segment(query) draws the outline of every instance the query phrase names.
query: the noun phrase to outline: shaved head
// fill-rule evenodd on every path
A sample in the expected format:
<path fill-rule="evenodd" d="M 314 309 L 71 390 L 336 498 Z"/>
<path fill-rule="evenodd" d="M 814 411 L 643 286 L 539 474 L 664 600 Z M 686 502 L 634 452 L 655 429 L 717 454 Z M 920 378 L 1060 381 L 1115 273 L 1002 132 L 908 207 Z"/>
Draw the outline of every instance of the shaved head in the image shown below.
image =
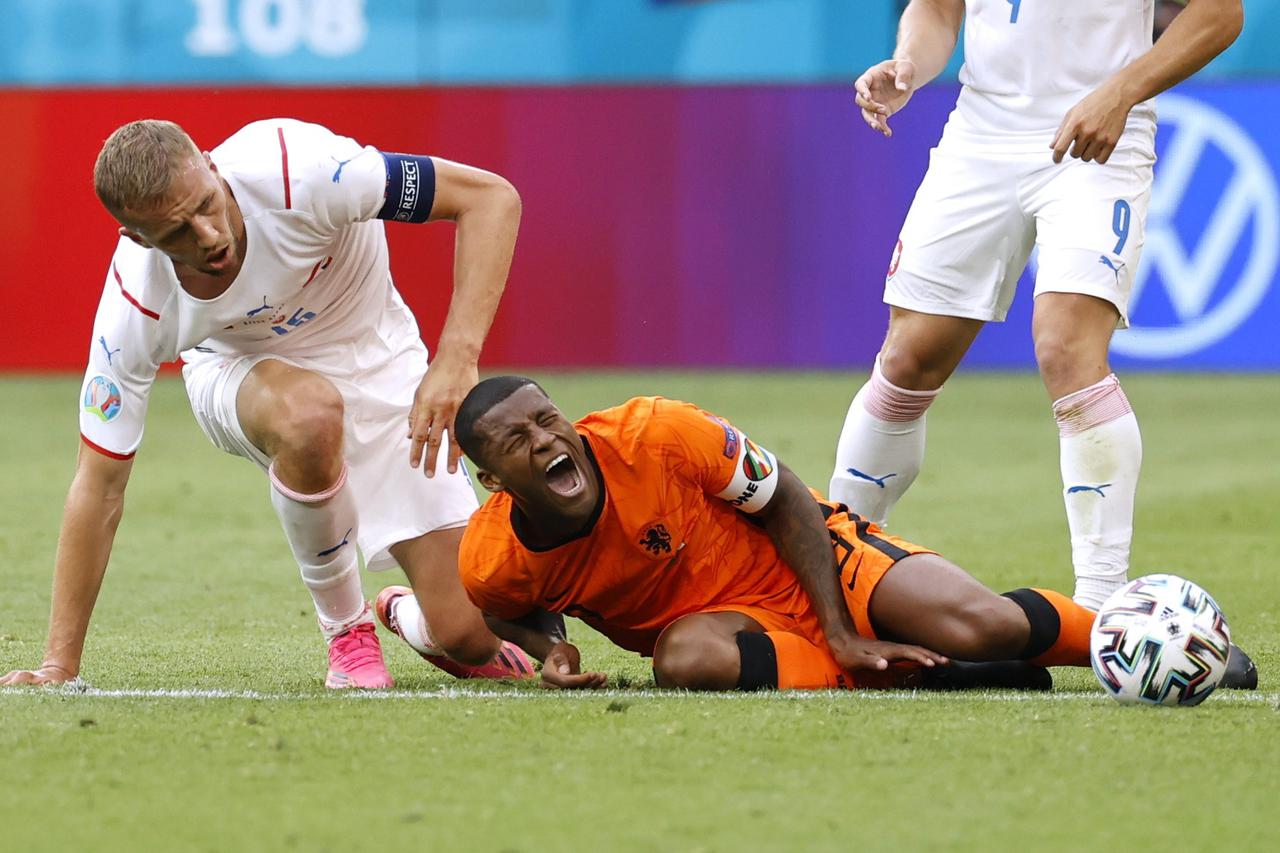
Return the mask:
<path fill-rule="evenodd" d="M 505 400 L 516 391 L 527 386 L 533 386 L 545 396 L 546 392 L 538 383 L 526 376 L 506 375 L 486 379 L 477 384 L 464 399 L 455 418 L 455 436 L 464 453 L 478 464 L 483 464 L 481 459 L 484 443 L 483 438 L 476 432 L 476 423 L 495 406 Z"/>

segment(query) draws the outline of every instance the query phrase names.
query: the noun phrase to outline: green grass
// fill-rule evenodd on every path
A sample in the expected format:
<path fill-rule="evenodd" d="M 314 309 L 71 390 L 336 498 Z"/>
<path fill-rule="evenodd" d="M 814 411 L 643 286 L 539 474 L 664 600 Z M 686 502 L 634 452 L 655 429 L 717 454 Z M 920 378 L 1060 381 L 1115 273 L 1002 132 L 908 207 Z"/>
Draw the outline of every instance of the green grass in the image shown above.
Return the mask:
<path fill-rule="evenodd" d="M 1280 377 L 1127 376 L 1126 388 L 1142 421 L 1145 450 L 1134 553 L 1136 570 L 1187 573 L 1211 590 L 1262 670 L 1262 696 L 1217 695 L 1195 710 L 1123 708 L 1104 698 L 1089 672 L 1059 670 L 1057 693 L 1036 698 L 862 693 L 736 696 L 653 695 L 648 664 L 571 625 L 588 661 L 628 688 L 605 695 L 555 694 L 535 689 L 453 682 L 392 640 L 385 641 L 398 692 L 383 698 L 325 694 L 322 642 L 256 468 L 210 448 L 192 421 L 179 382 L 160 382 L 84 661 L 84 677 L 98 690 L 136 695 L 77 695 L 62 691 L 0 692 L 0 848 L 7 850 L 420 850 L 1059 849 L 1278 849 L 1280 836 L 1269 810 L 1280 790 L 1280 650 L 1276 443 Z M 893 517 L 893 531 L 940 550 L 997 589 L 1034 584 L 1070 588 L 1071 575 L 1057 468 L 1057 438 L 1038 379 L 1017 374 L 957 378 L 931 412 L 929 456 L 924 472 Z M 38 663 L 44 637 L 52 556 L 76 447 L 75 378 L 1 379 L 0 444 L 7 487 L 0 496 L 0 671 Z M 552 374 L 539 377 L 571 416 L 644 392 L 691 399 L 734 420 L 819 488 L 824 488 L 836 434 L 858 377 L 823 374 Z M 184 698 L 136 691 L 228 690 L 229 696 Z M 399 577 L 366 575 L 367 592 Z"/>

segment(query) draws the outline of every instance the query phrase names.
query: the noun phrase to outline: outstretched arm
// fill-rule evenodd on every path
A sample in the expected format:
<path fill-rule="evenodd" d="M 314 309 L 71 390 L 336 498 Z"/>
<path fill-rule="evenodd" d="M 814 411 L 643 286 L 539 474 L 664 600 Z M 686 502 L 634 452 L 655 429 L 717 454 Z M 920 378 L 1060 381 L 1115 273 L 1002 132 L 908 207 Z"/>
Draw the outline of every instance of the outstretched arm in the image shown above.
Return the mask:
<path fill-rule="evenodd" d="M 56 552 L 49 633 L 43 662 L 37 670 L 14 670 L 0 679 L 2 685 L 60 683 L 77 677 L 90 618 L 101 586 L 116 531 L 123 513 L 124 491 L 132 468 L 132 459 L 120 460 L 104 456 L 81 444 L 76 471 L 67 498 Z"/>
<path fill-rule="evenodd" d="M 595 672 L 582 673 L 580 667 L 580 654 L 577 647 L 568 642 L 563 616 L 541 609 L 535 609 L 524 616 L 514 620 L 503 620 L 486 613 L 485 619 L 491 631 L 502 639 L 516 644 L 529 654 L 543 662 L 542 681 L 546 686 L 570 689 L 597 688 L 605 686 L 608 677 L 603 673 Z"/>
<path fill-rule="evenodd" d="M 812 603 L 834 659 L 846 670 L 869 669 L 883 670 L 894 660 L 911 661 L 927 666 L 946 662 L 946 658 L 919 647 L 869 640 L 857 634 L 840 587 L 839 572 L 830 537 L 818 504 L 799 478 L 784 465 L 779 464 L 779 480 L 774 494 L 767 505 L 757 514 L 783 559 L 794 571 Z"/>
<path fill-rule="evenodd" d="M 513 254 L 521 212 L 521 200 L 513 185 L 494 173 L 432 157 L 435 171 L 435 195 L 429 220 L 453 220 L 457 225 L 454 266 L 454 289 L 447 316 L 430 369 L 419 388 L 410 417 L 411 465 L 417 467 L 425 455 L 424 473 L 434 476 L 443 432 L 449 430 L 448 471 L 455 472 L 462 452 L 453 434 L 454 418 L 463 398 L 478 381 L 478 359 L 504 289 Z"/>
<path fill-rule="evenodd" d="M 1198 71 L 1235 41 L 1243 27 L 1244 14 L 1241 0 L 1194 0 L 1173 21 L 1152 49 L 1115 74 L 1071 109 L 1064 118 L 1051 144 L 1054 162 L 1060 162 L 1067 153 L 1085 161 L 1107 162 L 1122 135 L 1129 112 L 1134 106 L 1155 96 Z"/>

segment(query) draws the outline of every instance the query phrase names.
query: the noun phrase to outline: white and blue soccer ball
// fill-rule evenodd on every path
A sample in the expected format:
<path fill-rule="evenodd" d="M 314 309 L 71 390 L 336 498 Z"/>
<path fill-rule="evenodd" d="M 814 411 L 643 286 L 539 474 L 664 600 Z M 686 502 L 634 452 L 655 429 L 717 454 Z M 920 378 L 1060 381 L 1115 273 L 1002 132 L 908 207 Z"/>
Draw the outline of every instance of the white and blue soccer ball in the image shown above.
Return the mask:
<path fill-rule="evenodd" d="M 1112 594 L 1099 609 L 1090 637 L 1091 664 L 1095 673 L 1107 692 L 1120 702 L 1191 706 L 1199 704 L 1213 692 L 1224 676 L 1231 641 L 1227 621 L 1213 598 L 1195 583 L 1173 575 L 1153 574 L 1134 580 Z"/>

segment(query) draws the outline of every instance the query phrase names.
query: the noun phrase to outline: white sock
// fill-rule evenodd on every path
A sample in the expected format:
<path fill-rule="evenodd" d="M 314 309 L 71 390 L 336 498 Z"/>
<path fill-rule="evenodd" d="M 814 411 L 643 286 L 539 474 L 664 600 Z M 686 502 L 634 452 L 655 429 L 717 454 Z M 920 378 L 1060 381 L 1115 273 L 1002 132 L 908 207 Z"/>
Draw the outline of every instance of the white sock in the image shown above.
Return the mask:
<path fill-rule="evenodd" d="M 418 652 L 428 655 L 440 655 L 444 654 L 432 637 L 423 613 L 415 595 L 407 594 L 395 599 L 391 608 L 395 622 L 403 639 Z"/>
<path fill-rule="evenodd" d="M 272 502 L 301 571 L 301 575 L 313 598 L 322 631 L 329 641 L 353 627 L 372 618 L 363 596 L 359 574 L 356 539 L 358 520 L 353 493 L 347 487 L 347 468 L 345 463 L 337 481 L 325 491 L 314 494 L 302 494 L 291 489 L 280 481 L 273 465 L 269 470 Z"/>
<path fill-rule="evenodd" d="M 922 467 L 925 445 L 925 411 L 941 391 L 912 391 L 895 386 L 883 377 L 878 356 L 871 377 L 852 400 L 838 444 L 835 469 L 830 483 L 829 496 L 834 500 L 845 504 L 855 513 L 880 525 L 885 524 L 890 511 L 912 483 Z"/>
<path fill-rule="evenodd" d="M 1096 610 L 1109 594 L 1127 582 L 1136 489 L 1142 454 L 1141 434 L 1131 406 L 1113 373 L 1098 383 L 1054 401 L 1053 409 L 1060 433 L 1060 460 L 1076 583 L 1074 600 L 1081 605 Z"/>

